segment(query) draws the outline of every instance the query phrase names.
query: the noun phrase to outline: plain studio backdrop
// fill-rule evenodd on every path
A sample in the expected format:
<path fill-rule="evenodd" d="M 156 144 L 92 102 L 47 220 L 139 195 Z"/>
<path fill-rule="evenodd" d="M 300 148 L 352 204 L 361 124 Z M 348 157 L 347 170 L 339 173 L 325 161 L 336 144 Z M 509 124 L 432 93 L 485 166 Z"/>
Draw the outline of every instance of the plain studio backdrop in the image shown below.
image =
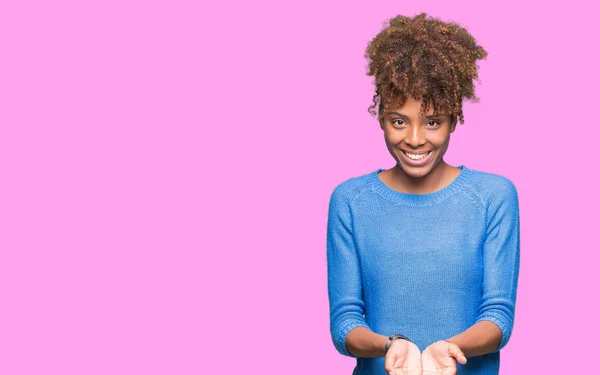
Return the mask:
<path fill-rule="evenodd" d="M 465 104 L 465 123 L 453 134 L 446 161 L 509 177 L 518 188 L 521 211 L 521 267 L 513 337 L 501 354 L 501 374 L 574 374 L 594 372 L 598 333 L 598 212 L 599 76 L 597 4 L 583 1 L 379 1 L 356 4 L 345 1 L 268 2 L 124 1 L 58 1 L 3 2 L 0 6 L 0 301 L 0 374 L 350 374 L 356 360 L 337 354 L 330 338 L 326 276 L 326 229 L 328 202 L 333 188 L 343 180 L 394 165 L 376 121 L 367 111 L 373 94 L 372 78 L 366 76 L 365 46 L 392 16 L 424 13 L 465 26 L 490 55 L 480 63 L 479 104 Z"/>

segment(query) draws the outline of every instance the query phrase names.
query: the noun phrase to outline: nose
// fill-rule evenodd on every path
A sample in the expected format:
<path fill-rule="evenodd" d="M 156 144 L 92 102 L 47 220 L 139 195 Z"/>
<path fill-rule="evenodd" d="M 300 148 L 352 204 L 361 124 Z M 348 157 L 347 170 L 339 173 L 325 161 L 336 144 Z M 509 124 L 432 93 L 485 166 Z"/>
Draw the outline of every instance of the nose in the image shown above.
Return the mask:
<path fill-rule="evenodd" d="M 422 145 L 426 142 L 425 130 L 420 126 L 411 126 L 410 128 L 409 126 L 407 137 L 406 135 L 405 143 L 415 148 Z"/>

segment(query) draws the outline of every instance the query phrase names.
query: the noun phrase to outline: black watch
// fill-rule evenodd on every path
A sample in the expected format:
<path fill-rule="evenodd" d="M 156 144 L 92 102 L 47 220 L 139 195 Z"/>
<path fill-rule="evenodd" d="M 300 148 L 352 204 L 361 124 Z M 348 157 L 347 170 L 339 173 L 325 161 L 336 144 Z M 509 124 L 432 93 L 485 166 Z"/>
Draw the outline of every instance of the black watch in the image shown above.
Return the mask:
<path fill-rule="evenodd" d="M 405 336 L 401 334 L 394 334 L 390 336 L 389 336 L 385 346 L 385 353 L 386 355 L 388 351 L 392 341 L 395 340 L 400 339 L 404 339 L 410 342 L 412 342 L 410 339 Z"/>

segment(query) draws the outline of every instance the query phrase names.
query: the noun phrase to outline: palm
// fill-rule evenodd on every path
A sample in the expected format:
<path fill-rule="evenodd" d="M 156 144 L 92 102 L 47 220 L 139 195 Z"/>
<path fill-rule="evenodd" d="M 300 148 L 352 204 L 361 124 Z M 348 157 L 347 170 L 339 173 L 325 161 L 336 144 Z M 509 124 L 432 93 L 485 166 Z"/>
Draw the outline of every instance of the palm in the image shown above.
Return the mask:
<path fill-rule="evenodd" d="M 457 372 L 456 360 L 448 351 L 446 346 L 433 344 L 423 351 L 421 358 L 423 373 L 423 375 L 431 375 L 435 374 L 446 375 L 455 375 Z"/>
<path fill-rule="evenodd" d="M 390 352 L 393 363 L 393 370 L 392 374 L 397 375 L 422 375 L 421 364 L 421 354 L 419 348 L 413 343 L 405 342 L 400 345 L 396 345 L 393 349 L 393 353 Z"/>

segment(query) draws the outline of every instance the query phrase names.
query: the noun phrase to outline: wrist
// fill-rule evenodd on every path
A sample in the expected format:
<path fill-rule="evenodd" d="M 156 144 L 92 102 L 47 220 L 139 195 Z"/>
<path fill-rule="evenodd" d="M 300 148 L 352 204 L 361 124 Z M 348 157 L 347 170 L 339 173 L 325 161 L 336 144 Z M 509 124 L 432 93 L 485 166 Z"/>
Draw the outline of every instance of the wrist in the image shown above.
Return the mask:
<path fill-rule="evenodd" d="M 435 346 L 437 346 L 443 343 L 444 344 L 448 344 L 446 343 L 452 344 L 452 342 L 448 340 L 440 340 L 433 342 L 427 346 L 427 349 L 431 348 Z"/>
<path fill-rule="evenodd" d="M 384 356 L 388 351 L 393 341 L 400 340 L 406 340 L 410 342 L 412 342 L 409 338 L 401 334 L 394 334 L 390 336 L 389 336 L 385 346 Z"/>

